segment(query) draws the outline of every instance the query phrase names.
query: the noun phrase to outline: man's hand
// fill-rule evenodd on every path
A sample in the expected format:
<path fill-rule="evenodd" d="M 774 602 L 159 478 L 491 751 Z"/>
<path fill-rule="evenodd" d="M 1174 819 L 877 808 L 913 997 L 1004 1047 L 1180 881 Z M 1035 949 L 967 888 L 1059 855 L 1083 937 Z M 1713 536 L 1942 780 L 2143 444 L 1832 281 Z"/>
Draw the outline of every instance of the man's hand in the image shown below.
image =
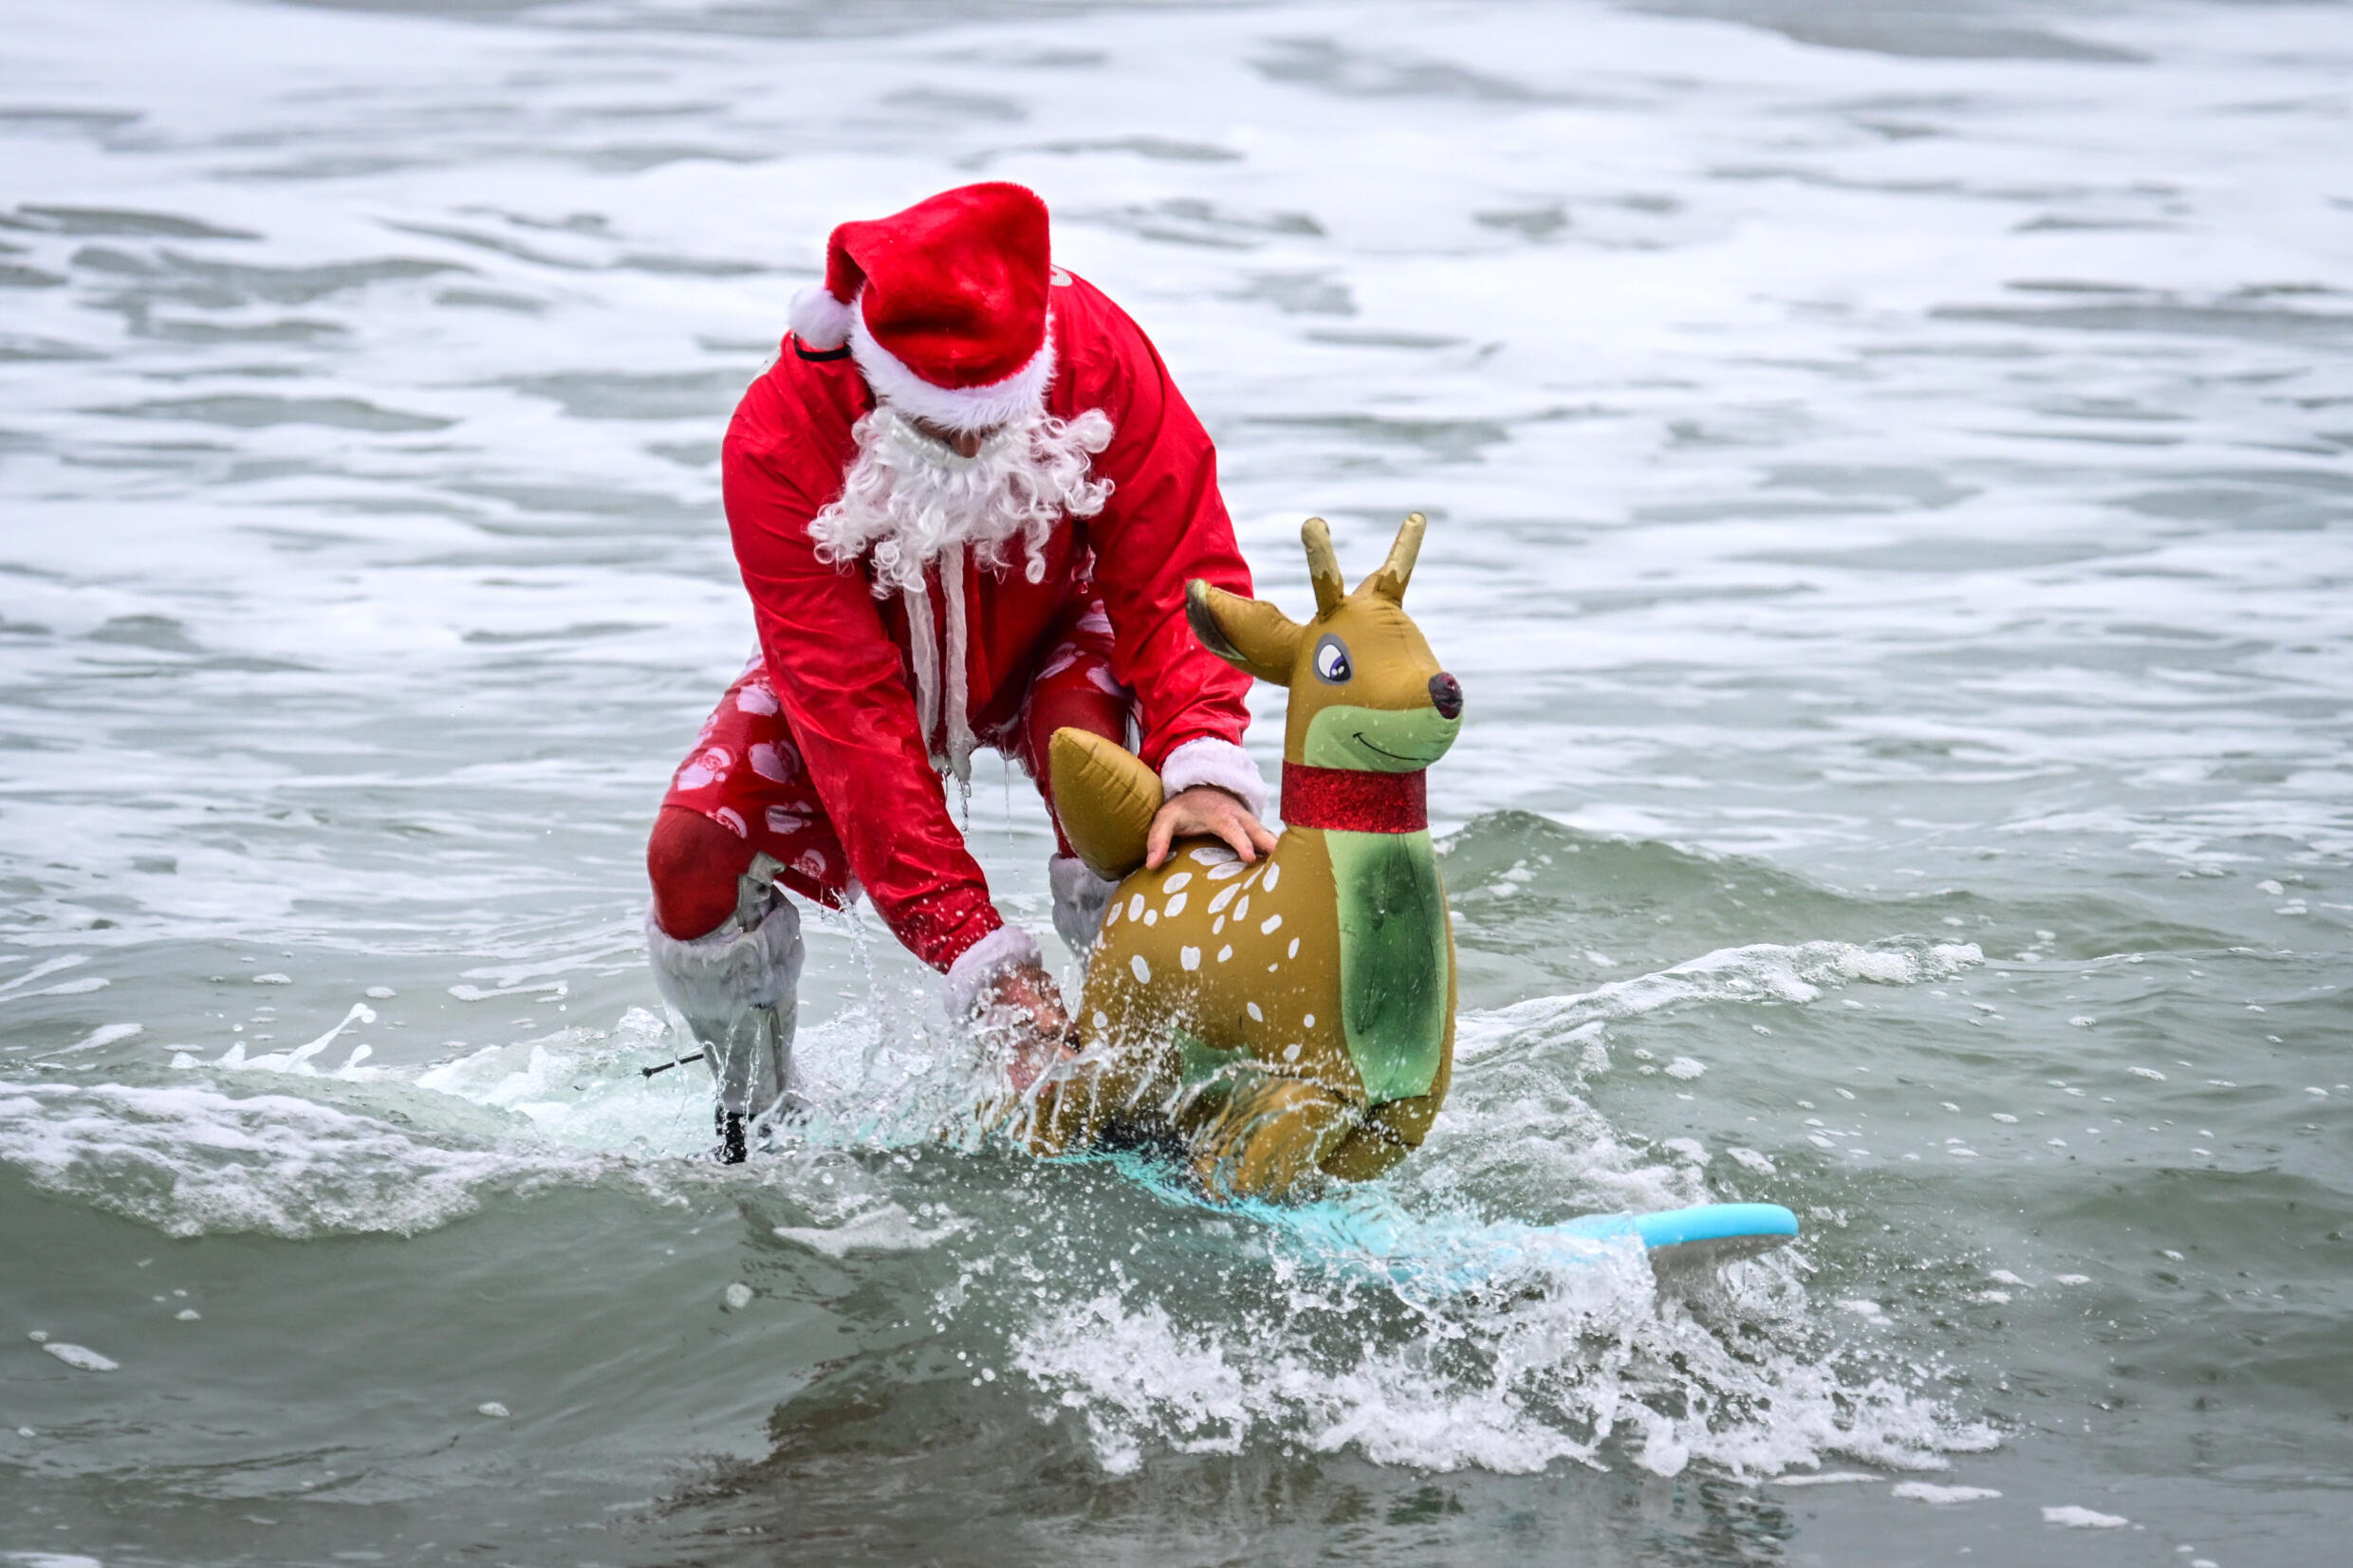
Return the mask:
<path fill-rule="evenodd" d="M 1155 817 L 1148 832 L 1146 867 L 1157 870 L 1168 858 L 1173 841 L 1179 837 L 1217 837 L 1232 848 L 1242 861 L 1251 862 L 1276 848 L 1276 839 L 1235 796 L 1213 785 L 1195 785 L 1166 799 Z"/>
<path fill-rule="evenodd" d="M 1006 1035 L 1011 1043 L 1009 1070 L 1015 1092 L 1026 1092 L 1050 1066 L 1073 1054 L 1069 1048 L 1070 1021 L 1056 983 L 1040 963 L 1028 963 L 1001 971 L 982 991 L 977 1011 L 982 1025 Z"/>

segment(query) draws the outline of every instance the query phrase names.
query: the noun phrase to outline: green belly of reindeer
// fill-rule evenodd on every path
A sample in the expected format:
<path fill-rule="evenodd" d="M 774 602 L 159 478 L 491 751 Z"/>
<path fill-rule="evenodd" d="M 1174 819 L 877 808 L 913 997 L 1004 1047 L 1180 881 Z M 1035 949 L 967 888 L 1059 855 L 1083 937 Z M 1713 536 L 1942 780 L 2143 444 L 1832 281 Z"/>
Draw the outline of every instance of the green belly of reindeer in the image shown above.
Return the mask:
<path fill-rule="evenodd" d="M 1430 835 L 1334 831 L 1325 831 L 1338 899 L 1343 1029 L 1346 1044 L 1372 1105 L 1429 1094 L 1438 1074 L 1448 1023 L 1452 958 L 1443 889 Z"/>

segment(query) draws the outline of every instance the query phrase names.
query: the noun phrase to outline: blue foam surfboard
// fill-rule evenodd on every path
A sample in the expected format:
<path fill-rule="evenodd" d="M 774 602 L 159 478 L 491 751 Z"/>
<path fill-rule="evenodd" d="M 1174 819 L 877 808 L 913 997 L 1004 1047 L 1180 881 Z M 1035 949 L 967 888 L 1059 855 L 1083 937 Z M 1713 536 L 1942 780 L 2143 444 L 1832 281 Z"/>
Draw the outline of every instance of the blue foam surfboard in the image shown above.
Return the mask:
<path fill-rule="evenodd" d="M 1532 1267 L 1600 1264 L 1628 1240 L 1640 1243 L 1655 1273 L 1688 1273 L 1758 1255 L 1794 1240 L 1799 1230 L 1795 1215 L 1785 1207 L 1757 1204 L 1710 1205 L 1651 1213 L 1591 1215 L 1554 1225 L 1531 1225 L 1511 1220 L 1479 1221 L 1463 1215 L 1418 1219 L 1384 1205 L 1377 1208 L 1341 1200 L 1296 1207 L 1241 1206 L 1251 1218 L 1268 1221 L 1301 1237 L 1313 1250 L 1336 1261 L 1350 1261 L 1399 1280 L 1417 1279 L 1460 1287 L 1496 1282 Z"/>
<path fill-rule="evenodd" d="M 1796 1239 L 1800 1229 L 1793 1211 L 1775 1204 L 1712 1204 L 1642 1214 L 1597 1215 L 1567 1222 L 1558 1229 L 1601 1241 L 1631 1233 L 1641 1241 L 1656 1265 L 1663 1263 L 1672 1266 L 1712 1265 L 1759 1254 Z"/>
<path fill-rule="evenodd" d="M 1186 1208 L 1208 1209 L 1291 1235 L 1325 1261 L 1393 1279 L 1463 1289 L 1498 1282 L 1534 1265 L 1589 1266 L 1606 1260 L 1627 1238 L 1640 1243 L 1656 1273 L 1688 1273 L 1759 1255 L 1797 1239 L 1800 1225 L 1790 1209 L 1771 1204 L 1714 1204 L 1655 1212 L 1590 1215 L 1553 1225 L 1480 1220 L 1463 1214 L 1416 1217 L 1373 1189 L 1307 1204 L 1214 1203 L 1165 1166 L 1118 1153 L 1107 1157 L 1165 1202 Z"/>

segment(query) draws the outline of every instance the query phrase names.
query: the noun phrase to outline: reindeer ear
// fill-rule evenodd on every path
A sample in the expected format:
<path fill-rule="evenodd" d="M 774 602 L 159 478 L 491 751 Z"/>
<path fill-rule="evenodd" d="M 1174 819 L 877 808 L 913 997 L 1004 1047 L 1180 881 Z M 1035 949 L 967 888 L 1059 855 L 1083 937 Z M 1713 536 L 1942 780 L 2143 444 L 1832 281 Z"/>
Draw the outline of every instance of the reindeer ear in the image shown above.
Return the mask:
<path fill-rule="evenodd" d="M 1199 579 L 1187 584 L 1186 608 L 1188 621 L 1197 638 L 1211 652 L 1251 675 L 1277 685 L 1288 686 L 1304 630 L 1270 603 L 1228 593 Z"/>
<path fill-rule="evenodd" d="M 1408 585 L 1426 530 L 1426 517 L 1416 511 L 1405 518 L 1383 565 L 1360 584 L 1359 593 L 1370 591 L 1394 602 L 1400 602 Z"/>

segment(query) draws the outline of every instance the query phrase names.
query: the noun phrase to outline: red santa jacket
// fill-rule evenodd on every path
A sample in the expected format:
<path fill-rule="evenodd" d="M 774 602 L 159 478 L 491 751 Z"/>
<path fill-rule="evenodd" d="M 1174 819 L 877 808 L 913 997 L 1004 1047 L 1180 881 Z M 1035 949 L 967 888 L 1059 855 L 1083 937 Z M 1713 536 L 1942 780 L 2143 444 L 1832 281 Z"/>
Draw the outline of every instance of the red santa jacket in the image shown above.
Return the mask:
<path fill-rule="evenodd" d="M 917 714 L 906 614 L 897 599 L 877 600 L 867 569 L 820 562 L 806 526 L 840 491 L 856 449 L 851 427 L 875 402 L 846 349 L 817 354 L 787 337 L 778 362 L 745 394 L 722 447 L 725 510 L 771 683 L 855 875 L 900 942 L 940 970 L 1004 924 L 952 818 Z M 1105 508 L 1091 519 L 1065 519 L 1047 544 L 1044 581 L 1027 582 L 1020 562 L 1002 576 L 969 567 L 963 583 L 970 636 L 967 705 L 973 732 L 985 735 L 1018 713 L 1058 613 L 1091 577 L 1114 628 L 1113 673 L 1139 699 L 1142 759 L 1157 769 L 1176 746 L 1203 736 L 1239 744 L 1250 679 L 1199 647 L 1183 613 L 1185 583 L 1194 577 L 1248 596 L 1251 582 L 1216 485 L 1214 449 L 1144 333 L 1094 286 L 1059 270 L 1049 297 L 1057 366 L 1046 405 L 1058 417 L 1099 408 L 1116 427 L 1091 471 L 1114 484 Z M 943 588 L 935 570 L 930 585 L 935 624 L 943 624 Z"/>

